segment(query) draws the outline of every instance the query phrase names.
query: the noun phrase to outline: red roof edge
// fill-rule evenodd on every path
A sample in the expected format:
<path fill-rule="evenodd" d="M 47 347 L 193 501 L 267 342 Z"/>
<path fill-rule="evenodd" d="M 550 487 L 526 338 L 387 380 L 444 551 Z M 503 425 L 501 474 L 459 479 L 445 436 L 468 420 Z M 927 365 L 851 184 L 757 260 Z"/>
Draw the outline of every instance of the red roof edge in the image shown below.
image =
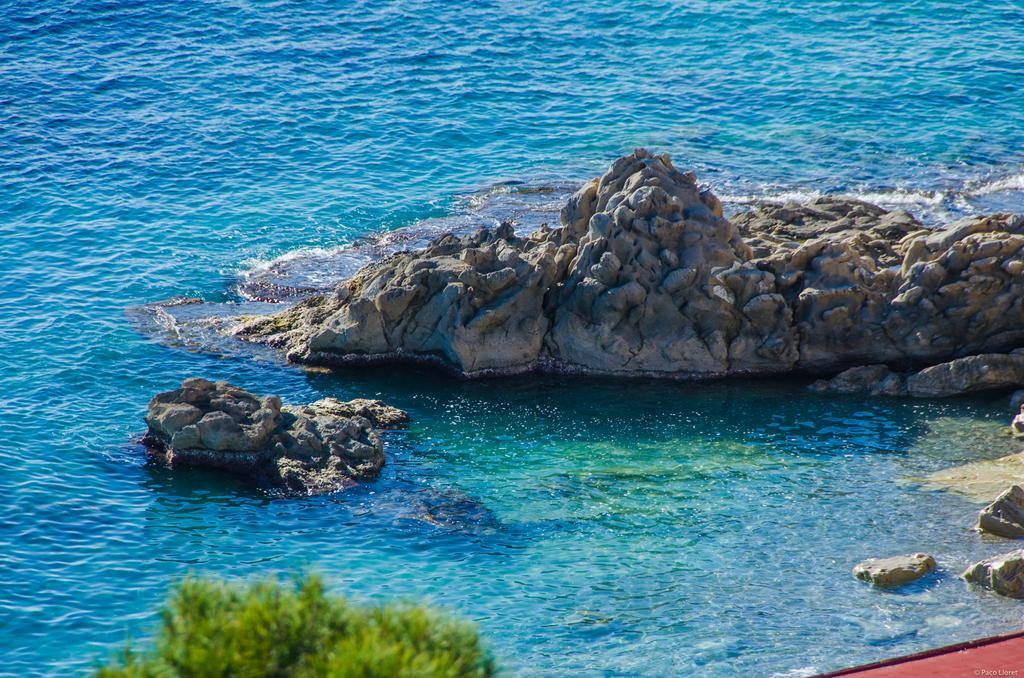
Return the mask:
<path fill-rule="evenodd" d="M 829 678 L 852 675 L 866 671 L 899 665 L 942 655 L 980 647 L 1013 639 L 1024 637 L 1024 630 L 987 637 L 932 649 L 913 654 L 840 670 L 816 675 L 812 678 Z"/>

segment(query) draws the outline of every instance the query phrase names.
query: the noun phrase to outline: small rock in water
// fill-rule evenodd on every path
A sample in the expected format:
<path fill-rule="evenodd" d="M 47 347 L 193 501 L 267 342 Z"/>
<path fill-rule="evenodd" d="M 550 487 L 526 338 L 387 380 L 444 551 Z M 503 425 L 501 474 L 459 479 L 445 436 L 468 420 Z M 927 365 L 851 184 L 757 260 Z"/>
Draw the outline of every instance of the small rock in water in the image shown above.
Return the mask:
<path fill-rule="evenodd" d="M 184 381 L 179 389 L 158 394 L 151 401 L 145 418 L 149 428 L 144 442 L 153 452 L 161 455 L 170 463 L 219 468 L 250 476 L 261 484 L 296 494 L 319 494 L 339 490 L 376 475 L 384 463 L 383 444 L 373 429 L 374 423 L 359 412 L 378 416 L 376 423 L 408 419 L 404 412 L 375 401 L 343 403 L 331 398 L 304 406 L 285 406 L 277 396 L 260 397 L 224 382 L 213 382 L 192 377 Z"/>
<path fill-rule="evenodd" d="M 1019 538 L 1024 537 L 1024 490 L 1018 485 L 1013 485 L 999 496 L 995 501 L 986 507 L 980 512 L 978 522 L 978 529 L 991 534 L 1009 538 Z"/>
<path fill-rule="evenodd" d="M 898 586 L 917 579 L 936 569 L 936 561 L 932 556 L 922 553 L 915 554 L 876 559 L 869 559 L 855 566 L 853 570 L 854 576 L 862 580 L 868 581 L 877 586 L 886 587 Z"/>
<path fill-rule="evenodd" d="M 964 580 L 1008 597 L 1015 598 L 1024 598 L 1024 550 L 1017 550 L 973 564 L 961 575 Z"/>

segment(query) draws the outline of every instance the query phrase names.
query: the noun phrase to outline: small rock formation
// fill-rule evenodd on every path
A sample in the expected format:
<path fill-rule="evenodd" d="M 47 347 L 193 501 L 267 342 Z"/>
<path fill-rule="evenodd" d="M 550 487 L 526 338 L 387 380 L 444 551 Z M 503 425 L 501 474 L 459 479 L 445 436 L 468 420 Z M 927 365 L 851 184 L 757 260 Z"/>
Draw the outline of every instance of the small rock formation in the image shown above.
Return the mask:
<path fill-rule="evenodd" d="M 961 575 L 964 580 L 995 592 L 1001 595 L 1013 598 L 1024 598 L 1024 550 L 1018 550 L 981 561 L 972 565 Z"/>
<path fill-rule="evenodd" d="M 984 532 L 1008 538 L 1019 538 L 1024 537 L 1024 490 L 1018 485 L 1013 485 L 980 512 L 978 522 L 978 529 Z"/>
<path fill-rule="evenodd" d="M 278 315 L 242 322 L 236 334 L 283 349 L 294 362 L 323 365 L 414 360 L 439 364 L 467 377 L 537 371 L 693 378 L 800 371 L 832 371 L 859 364 L 929 364 L 980 353 L 1004 351 L 1024 344 L 1024 218 L 1007 214 L 964 219 L 932 232 L 903 210 L 891 212 L 857 200 L 821 198 L 809 204 L 762 207 L 727 221 L 716 196 L 699 187 L 693 174 L 677 171 L 668 157 L 639 150 L 614 162 L 605 174 L 582 187 L 562 210 L 559 226 L 517 236 L 509 224 L 460 238 L 445 235 L 420 251 L 399 253 L 365 267 L 332 294 L 310 298 Z M 923 390 L 946 382 L 936 374 L 918 379 Z"/>
<path fill-rule="evenodd" d="M 937 398 L 992 389 L 1008 389 L 1024 384 L 1024 351 L 1018 349 L 1006 354 L 985 354 L 970 356 L 928 367 L 906 378 L 908 395 L 918 397 L 933 397 Z"/>
<path fill-rule="evenodd" d="M 881 587 L 895 587 L 917 579 L 936 569 L 936 561 L 932 556 L 922 553 L 878 559 L 869 559 L 853 567 L 853 573 L 855 577 Z"/>
<path fill-rule="evenodd" d="M 908 375 L 891 372 L 886 365 L 873 365 L 851 368 L 828 380 L 818 380 L 808 388 L 819 393 L 837 393 L 841 394 L 864 393 L 879 395 L 940 398 L 988 390 L 1008 389 L 1024 384 L 1024 350 L 1016 349 L 1007 354 L 980 354 L 937 364 Z"/>
<path fill-rule="evenodd" d="M 305 406 L 284 406 L 276 395 L 260 397 L 224 382 L 194 378 L 185 380 L 180 388 L 156 395 L 151 401 L 145 419 L 149 428 L 144 443 L 169 463 L 219 468 L 246 475 L 263 485 L 295 494 L 319 494 L 335 491 L 376 476 L 384 463 L 383 444 L 372 427 L 399 423 L 408 419 L 405 413 L 378 401 L 359 400 L 346 403 L 328 398 Z"/>
<path fill-rule="evenodd" d="M 818 380 L 809 386 L 810 390 L 821 393 L 847 394 L 868 393 L 876 395 L 902 396 L 907 394 L 905 379 L 902 375 L 894 373 L 885 365 L 870 365 L 850 368 L 827 380 Z"/>

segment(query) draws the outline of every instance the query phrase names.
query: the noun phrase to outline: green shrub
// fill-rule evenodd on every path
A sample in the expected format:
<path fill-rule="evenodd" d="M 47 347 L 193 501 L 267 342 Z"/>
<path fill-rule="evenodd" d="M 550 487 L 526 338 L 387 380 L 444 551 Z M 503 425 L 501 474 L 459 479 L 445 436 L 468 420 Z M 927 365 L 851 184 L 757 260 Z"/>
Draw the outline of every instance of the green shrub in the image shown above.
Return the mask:
<path fill-rule="evenodd" d="M 482 645 L 475 627 L 412 604 L 365 608 L 325 594 L 320 578 L 308 575 L 289 585 L 270 580 L 244 586 L 190 577 L 175 588 L 162 613 L 162 624 L 151 650 L 142 655 L 126 650 L 118 663 L 98 670 L 98 677 L 229 676 L 233 677 L 310 676 L 368 677 L 417 676 L 492 676 L 495 670 L 492 658 Z"/>

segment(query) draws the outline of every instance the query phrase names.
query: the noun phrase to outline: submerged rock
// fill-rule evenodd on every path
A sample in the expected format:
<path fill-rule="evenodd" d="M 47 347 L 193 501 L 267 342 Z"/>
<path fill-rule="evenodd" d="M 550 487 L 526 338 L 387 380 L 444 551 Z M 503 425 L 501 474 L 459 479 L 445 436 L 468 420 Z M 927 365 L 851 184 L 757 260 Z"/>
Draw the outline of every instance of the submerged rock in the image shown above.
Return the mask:
<path fill-rule="evenodd" d="M 922 553 L 877 559 L 869 559 L 853 567 L 853 573 L 855 577 L 881 587 L 892 587 L 901 585 L 917 579 L 936 569 L 936 562 L 932 556 Z"/>
<path fill-rule="evenodd" d="M 1016 453 L 992 460 L 973 462 L 960 466 L 937 471 L 919 480 L 925 487 L 954 491 L 980 502 L 986 502 L 1010 485 L 1020 484 L 1024 486 L 1024 453 Z"/>
<path fill-rule="evenodd" d="M 993 591 L 1001 595 L 1013 598 L 1024 598 L 1024 550 L 1017 550 L 973 564 L 962 574 L 962 578 L 968 582 Z"/>
<path fill-rule="evenodd" d="M 978 522 L 978 529 L 995 535 L 1010 538 L 1019 538 L 1024 537 L 1024 490 L 1018 485 L 1013 485 L 999 496 L 995 501 L 986 507 L 980 512 Z"/>
<path fill-rule="evenodd" d="M 317 494 L 335 491 L 376 476 L 384 463 L 383 445 L 372 426 L 407 420 L 405 413 L 376 401 L 354 401 L 348 404 L 329 398 L 303 406 L 285 406 L 277 396 L 260 397 L 224 382 L 192 378 L 184 381 L 179 389 L 158 394 L 151 401 L 145 418 L 149 428 L 144 442 L 169 463 L 219 468 L 249 476 L 261 484 L 291 493 Z M 374 423 L 360 412 L 378 417 Z"/>
<path fill-rule="evenodd" d="M 365 267 L 330 295 L 313 297 L 276 316 L 247 321 L 235 329 L 238 335 L 283 349 L 292 361 L 324 365 L 409 360 L 437 363 L 468 377 L 538 370 L 688 378 L 807 370 L 826 371 L 858 364 L 928 364 L 973 354 L 1011 349 L 1024 342 L 1024 218 L 1006 214 L 964 219 L 932 232 L 904 211 L 893 212 L 859 201 L 823 197 L 809 204 L 758 208 L 731 221 L 724 218 L 718 198 L 699 187 L 693 174 L 677 171 L 668 157 L 639 150 L 614 162 L 608 171 L 579 190 L 562 210 L 559 226 L 520 236 L 507 224 L 463 237 L 444 236 L 420 251 L 399 253 Z M 937 374 L 919 384 L 943 382 Z"/>

